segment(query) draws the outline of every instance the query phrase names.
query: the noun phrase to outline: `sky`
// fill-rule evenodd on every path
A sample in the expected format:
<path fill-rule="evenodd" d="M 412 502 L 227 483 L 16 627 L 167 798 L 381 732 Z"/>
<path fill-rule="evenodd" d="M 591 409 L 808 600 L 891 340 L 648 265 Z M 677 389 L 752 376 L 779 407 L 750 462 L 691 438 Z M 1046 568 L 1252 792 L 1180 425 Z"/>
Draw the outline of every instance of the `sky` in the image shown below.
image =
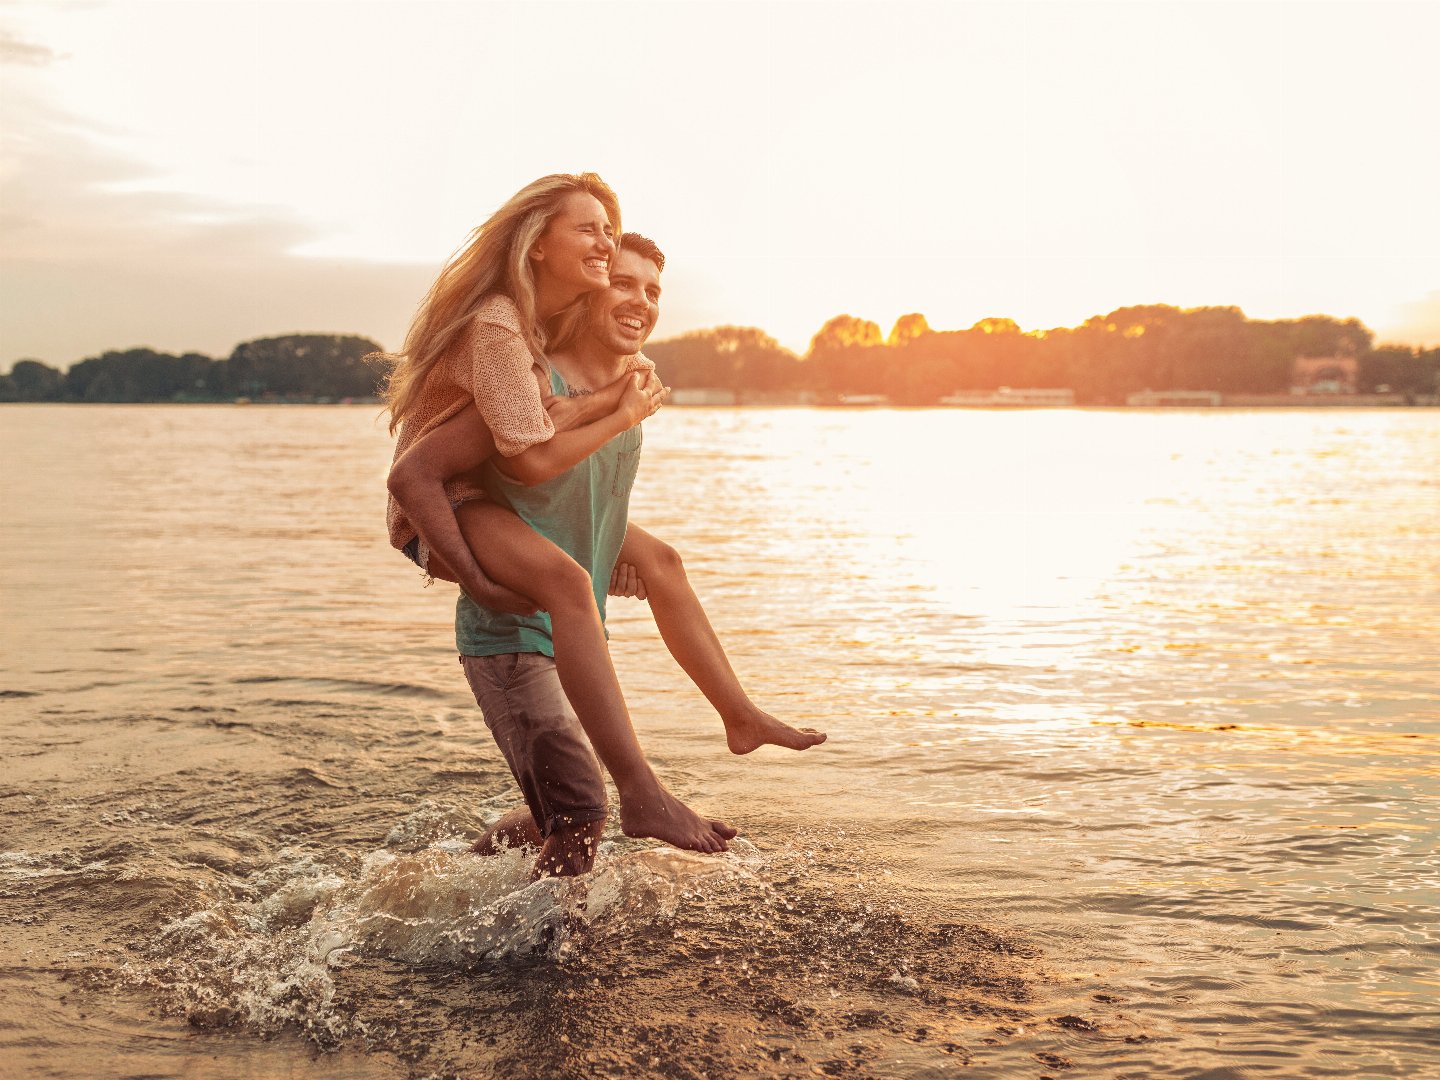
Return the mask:
<path fill-rule="evenodd" d="M 141 346 L 225 356 L 242 340 L 294 332 L 358 333 L 397 348 L 421 294 L 467 233 L 524 184 L 545 173 L 596 170 L 620 193 L 625 225 L 655 238 L 668 256 L 659 338 L 721 324 L 758 326 L 799 352 L 829 317 L 846 312 L 889 327 L 901 313 L 920 311 L 937 330 L 1008 316 L 1027 330 L 1073 325 L 1127 304 L 1238 305 L 1254 319 L 1322 313 L 1362 319 L 1382 341 L 1440 346 L 1440 169 L 1434 43 L 1440 39 L 1440 3 L 868 2 L 649 0 L 558 2 L 77 1 L 61 3 L 0 2 L 0 371 L 26 356 L 61 367 L 107 350 Z"/>

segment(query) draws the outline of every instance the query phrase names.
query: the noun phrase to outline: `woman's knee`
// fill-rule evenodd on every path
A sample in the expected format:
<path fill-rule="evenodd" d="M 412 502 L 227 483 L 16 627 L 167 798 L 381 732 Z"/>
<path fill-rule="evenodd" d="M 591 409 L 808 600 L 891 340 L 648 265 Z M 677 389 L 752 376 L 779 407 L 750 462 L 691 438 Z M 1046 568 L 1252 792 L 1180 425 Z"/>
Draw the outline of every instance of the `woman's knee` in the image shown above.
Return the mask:
<path fill-rule="evenodd" d="M 592 579 L 587 571 L 567 555 L 560 553 L 560 558 L 547 558 L 537 569 L 536 586 L 533 592 L 527 591 L 547 609 L 582 607 L 594 608 L 596 604 Z"/>
<path fill-rule="evenodd" d="M 643 562 L 635 564 L 642 576 L 647 578 L 661 576 L 673 578 L 683 576 L 685 572 L 682 557 L 676 549 L 667 543 L 653 538 L 642 548 Z"/>

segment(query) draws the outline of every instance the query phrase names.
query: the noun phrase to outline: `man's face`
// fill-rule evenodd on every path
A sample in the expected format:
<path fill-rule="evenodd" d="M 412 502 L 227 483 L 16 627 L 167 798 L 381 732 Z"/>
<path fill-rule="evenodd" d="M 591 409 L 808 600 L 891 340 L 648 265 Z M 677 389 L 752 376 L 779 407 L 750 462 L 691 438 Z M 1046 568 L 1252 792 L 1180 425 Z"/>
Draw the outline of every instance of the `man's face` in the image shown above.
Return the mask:
<path fill-rule="evenodd" d="M 661 289 L 659 269 L 653 261 L 635 252 L 622 250 L 611 260 L 609 286 L 593 294 L 589 306 L 589 332 L 602 344 L 617 355 L 629 355 L 639 351 L 652 332 L 658 319 Z"/>

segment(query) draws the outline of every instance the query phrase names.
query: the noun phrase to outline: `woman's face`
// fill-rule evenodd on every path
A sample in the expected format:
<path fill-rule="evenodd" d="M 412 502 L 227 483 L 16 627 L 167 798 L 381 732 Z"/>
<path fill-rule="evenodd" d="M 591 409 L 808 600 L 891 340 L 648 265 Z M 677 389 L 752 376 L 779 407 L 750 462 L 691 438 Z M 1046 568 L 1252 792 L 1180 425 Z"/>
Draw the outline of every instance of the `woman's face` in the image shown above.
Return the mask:
<path fill-rule="evenodd" d="M 559 209 L 531 250 L 530 257 L 537 280 L 548 279 L 555 284 L 571 288 L 578 294 L 607 286 L 610 261 L 616 249 L 611 224 L 604 207 L 598 199 L 586 192 L 572 192 L 565 197 Z"/>

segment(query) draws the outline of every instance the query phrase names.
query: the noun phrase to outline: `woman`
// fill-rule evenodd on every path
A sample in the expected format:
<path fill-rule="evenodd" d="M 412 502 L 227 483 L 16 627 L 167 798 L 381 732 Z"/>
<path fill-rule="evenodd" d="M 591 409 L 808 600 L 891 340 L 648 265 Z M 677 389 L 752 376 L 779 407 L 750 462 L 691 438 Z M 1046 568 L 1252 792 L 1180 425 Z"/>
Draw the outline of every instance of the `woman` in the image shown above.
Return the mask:
<path fill-rule="evenodd" d="M 665 395 L 647 359 L 631 357 L 625 378 L 581 404 L 550 400 L 549 366 L 544 354 L 546 323 L 606 283 L 621 220 L 615 194 L 594 174 L 547 176 L 524 189 L 481 226 L 433 285 L 414 320 L 388 386 L 393 428 L 402 428 L 391 478 L 390 539 L 432 575 L 458 582 L 478 604 L 519 614 L 549 611 L 559 678 L 595 749 L 617 782 L 624 831 L 703 851 L 721 851 L 734 830 L 694 814 L 663 790 L 642 757 L 613 671 L 588 576 L 571 559 L 509 512 L 492 504 L 466 507 L 464 535 L 452 508 L 483 496 L 477 485 L 462 478 L 443 486 L 459 469 L 472 469 L 498 449 L 506 471 L 524 483 L 536 483 L 565 471 L 658 408 Z M 767 741 L 803 748 L 824 738 L 782 725 L 745 698 L 671 548 L 640 534 L 626 549 L 661 621 L 661 609 L 676 615 L 661 625 L 668 645 L 712 701 L 723 702 L 731 748 L 744 753 Z M 529 599 L 499 584 L 494 578 L 525 581 Z M 427 522 L 426 535 L 416 535 L 411 518 Z"/>

